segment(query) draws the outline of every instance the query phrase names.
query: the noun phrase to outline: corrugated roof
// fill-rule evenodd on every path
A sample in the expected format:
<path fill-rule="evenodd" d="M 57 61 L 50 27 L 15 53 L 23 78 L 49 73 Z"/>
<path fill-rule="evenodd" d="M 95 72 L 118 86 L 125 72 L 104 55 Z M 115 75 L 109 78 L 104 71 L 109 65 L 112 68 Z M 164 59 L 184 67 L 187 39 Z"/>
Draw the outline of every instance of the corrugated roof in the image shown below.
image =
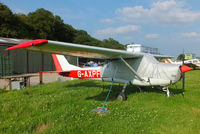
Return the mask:
<path fill-rule="evenodd" d="M 9 46 L 9 47 L 14 45 L 22 43 L 28 41 L 28 40 L 21 39 L 17 39 L 11 38 L 0 37 L 0 45 L 3 46 Z"/>

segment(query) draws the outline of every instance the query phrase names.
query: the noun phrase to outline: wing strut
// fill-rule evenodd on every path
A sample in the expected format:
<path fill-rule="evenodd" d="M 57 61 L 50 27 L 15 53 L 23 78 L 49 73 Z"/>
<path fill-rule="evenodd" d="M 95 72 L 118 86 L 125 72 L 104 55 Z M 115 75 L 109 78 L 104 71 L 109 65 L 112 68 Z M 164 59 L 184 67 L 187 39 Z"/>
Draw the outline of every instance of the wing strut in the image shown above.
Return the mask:
<path fill-rule="evenodd" d="M 138 79 L 141 81 L 144 81 L 144 79 L 142 79 L 132 67 L 121 57 L 120 58 L 121 60 L 130 70 L 137 78 Z"/>

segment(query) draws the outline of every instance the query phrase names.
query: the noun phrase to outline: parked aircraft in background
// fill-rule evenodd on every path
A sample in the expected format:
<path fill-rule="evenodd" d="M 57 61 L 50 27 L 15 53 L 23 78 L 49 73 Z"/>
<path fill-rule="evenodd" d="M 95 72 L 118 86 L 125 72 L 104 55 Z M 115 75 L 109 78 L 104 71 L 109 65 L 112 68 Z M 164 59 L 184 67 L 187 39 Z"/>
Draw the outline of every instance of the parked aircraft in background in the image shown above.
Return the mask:
<path fill-rule="evenodd" d="M 188 64 L 191 63 L 199 67 L 200 67 L 200 59 L 192 59 L 188 60 L 184 60 L 184 64 Z M 183 64 L 183 61 L 172 61 L 171 59 L 165 58 L 163 60 L 164 63 L 169 63 L 181 65 Z"/>
<path fill-rule="evenodd" d="M 200 67 L 200 60 L 198 59 L 191 59 L 189 60 L 185 60 L 184 63 L 187 64 L 191 63 L 199 67 Z M 174 64 L 178 64 L 182 65 L 183 62 L 173 62 Z"/>
<path fill-rule="evenodd" d="M 118 97 L 124 100 L 126 99 L 125 95 L 125 91 L 126 87 L 130 84 L 135 85 L 139 87 L 152 86 L 157 86 L 161 87 L 165 91 L 167 96 L 171 96 L 169 91 L 168 86 L 175 83 L 181 79 L 183 73 L 193 69 L 192 68 L 182 65 L 171 64 L 163 63 L 158 62 L 154 57 L 163 57 L 159 55 L 154 55 L 143 53 L 139 53 L 128 51 L 96 47 L 84 45 L 69 43 L 47 40 L 40 39 L 36 40 L 29 41 L 7 48 L 6 50 L 20 49 L 24 49 L 43 52 L 53 53 L 53 57 L 56 68 L 56 72 L 63 76 L 70 77 L 79 78 L 83 78 L 107 81 L 115 82 L 124 84 L 123 88 Z M 79 57 L 94 58 L 105 59 L 109 62 L 103 66 L 98 67 L 86 68 L 82 68 L 69 64 L 63 55 L 77 56 Z"/>

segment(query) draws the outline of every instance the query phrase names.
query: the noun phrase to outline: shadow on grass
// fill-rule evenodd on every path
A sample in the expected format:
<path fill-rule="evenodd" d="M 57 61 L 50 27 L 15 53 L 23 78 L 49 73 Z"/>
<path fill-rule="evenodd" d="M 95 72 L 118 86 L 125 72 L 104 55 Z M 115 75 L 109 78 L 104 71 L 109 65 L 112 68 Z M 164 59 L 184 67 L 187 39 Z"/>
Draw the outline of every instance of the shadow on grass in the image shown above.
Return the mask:
<path fill-rule="evenodd" d="M 86 98 L 88 100 L 92 99 L 95 100 L 100 101 L 104 101 L 108 93 L 110 86 L 111 85 L 106 85 L 100 94 L 90 97 Z M 114 101 L 119 93 L 120 93 L 123 86 L 122 84 L 120 85 L 114 84 L 116 85 L 113 85 L 108 101 Z M 132 86 L 128 86 L 126 89 L 125 93 L 127 97 L 131 94 L 133 94 L 137 92 L 138 92 L 140 91 L 136 88 L 138 87 Z"/>
<path fill-rule="evenodd" d="M 183 90 L 182 89 L 172 88 L 169 89 L 171 93 L 176 94 L 182 94 L 183 93 Z M 186 91 L 187 93 L 187 90 L 184 90 L 185 93 Z"/>
<path fill-rule="evenodd" d="M 129 95 L 137 93 L 149 92 L 153 92 L 165 95 L 165 92 L 160 89 L 156 87 L 155 88 L 149 87 L 143 87 L 141 92 L 138 87 L 131 85 L 130 85 L 126 88 L 126 92 L 125 93 L 128 98 L 129 96 Z M 101 101 L 104 101 L 108 93 L 108 92 L 110 85 L 105 86 L 107 87 L 106 90 L 101 90 L 103 91 L 99 94 L 98 95 L 86 98 L 87 99 L 89 100 L 90 99 Z M 108 101 L 114 101 L 119 93 L 121 92 L 121 89 L 123 86 L 120 87 L 116 85 L 113 86 L 113 87 L 110 95 Z M 170 92 L 174 94 L 182 94 L 182 90 L 178 89 L 170 89 Z"/>
<path fill-rule="evenodd" d="M 8 91 L 4 89 L 0 89 L 0 94 L 7 93 Z"/>
<path fill-rule="evenodd" d="M 146 87 L 145 92 L 153 92 L 165 94 L 167 93 L 165 92 L 159 87 L 151 88 L 153 87 Z M 178 94 L 182 94 L 182 89 L 180 89 L 176 87 L 170 87 L 168 88 L 171 94 L 172 92 L 174 95 Z"/>
<path fill-rule="evenodd" d="M 97 88 L 97 87 L 102 89 L 102 91 L 100 94 L 90 97 L 88 97 L 85 99 L 90 100 L 104 101 L 108 93 L 111 83 L 112 82 L 97 82 L 93 80 L 86 80 L 88 81 L 83 80 L 73 84 L 67 85 L 67 87 L 82 87 Z M 161 89 L 157 87 L 151 88 L 153 87 L 140 87 L 142 88 L 142 92 L 141 92 L 137 86 L 132 85 L 128 85 L 125 92 L 125 93 L 128 98 L 130 94 L 147 92 L 153 92 L 165 95 L 165 92 Z M 115 83 L 112 88 L 108 101 L 114 101 L 119 93 L 120 93 L 123 86 L 123 84 L 119 84 Z M 170 92 L 174 94 L 181 94 L 182 92 L 182 90 L 181 89 L 173 88 L 169 88 Z M 71 90 L 75 90 L 79 88 L 74 88 Z"/>
<path fill-rule="evenodd" d="M 97 81 L 91 80 L 79 80 L 79 81 L 75 83 L 71 83 L 65 86 L 68 87 L 88 87 L 92 88 L 101 87 L 99 88 L 103 87 L 103 82 L 102 84 L 100 83 L 95 82 Z M 77 88 L 72 89 L 75 90 L 79 88 Z"/>

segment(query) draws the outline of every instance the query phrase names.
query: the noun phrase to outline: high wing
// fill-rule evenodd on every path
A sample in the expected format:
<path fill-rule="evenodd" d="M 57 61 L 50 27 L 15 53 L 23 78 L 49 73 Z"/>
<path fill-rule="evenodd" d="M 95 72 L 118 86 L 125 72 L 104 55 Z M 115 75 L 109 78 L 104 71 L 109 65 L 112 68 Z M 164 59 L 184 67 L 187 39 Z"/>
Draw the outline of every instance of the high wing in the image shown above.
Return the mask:
<path fill-rule="evenodd" d="M 4 50 L 21 49 L 19 48 L 26 49 L 36 51 L 51 53 L 65 55 L 82 57 L 89 58 L 109 59 L 114 59 L 122 57 L 123 58 L 132 58 L 141 57 L 145 54 L 139 53 L 134 53 L 134 54 L 130 52 L 122 50 L 120 50 L 105 48 L 90 46 L 77 44 L 62 42 L 48 40 L 40 39 L 38 40 L 26 41 L 17 45 L 15 45 Z"/>

